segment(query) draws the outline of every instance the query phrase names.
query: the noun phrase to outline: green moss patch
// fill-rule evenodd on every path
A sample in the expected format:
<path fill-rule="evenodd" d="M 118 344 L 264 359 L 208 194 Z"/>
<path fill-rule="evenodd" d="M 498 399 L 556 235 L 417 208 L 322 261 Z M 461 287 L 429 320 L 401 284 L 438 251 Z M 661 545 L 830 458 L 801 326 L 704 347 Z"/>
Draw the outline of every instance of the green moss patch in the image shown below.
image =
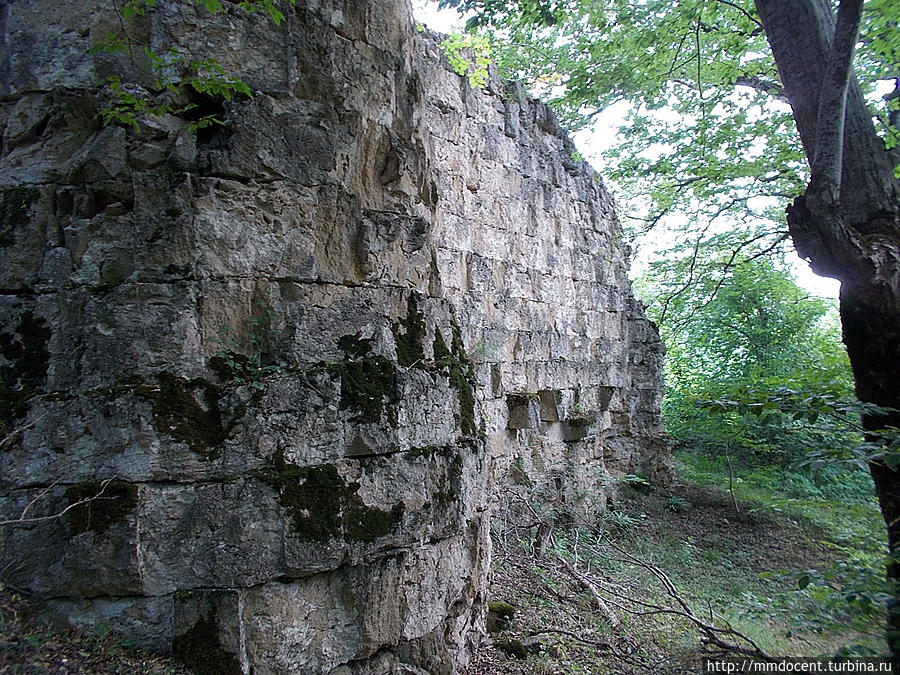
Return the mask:
<path fill-rule="evenodd" d="M 214 385 L 202 379 L 188 380 L 165 371 L 157 376 L 158 386 L 139 386 L 134 389 L 136 393 L 150 400 L 153 410 L 153 420 L 158 430 L 187 445 L 190 449 L 208 460 L 216 459 L 220 454 L 220 446 L 226 436 L 218 404 L 218 390 Z"/>
<path fill-rule="evenodd" d="M 454 320 L 451 327 L 452 331 L 451 345 L 449 348 L 440 329 L 436 329 L 432 347 L 435 367 L 447 376 L 452 387 L 456 390 L 460 411 L 457 421 L 463 434 L 469 436 L 474 436 L 477 432 L 477 426 L 475 420 L 475 399 L 474 392 L 475 376 L 473 367 L 465 350 L 459 325 Z"/>
<path fill-rule="evenodd" d="M 503 639 L 498 639 L 493 642 L 494 647 L 510 656 L 520 659 L 526 659 L 528 655 L 528 651 L 524 645 L 520 640 L 512 638 L 501 638 Z"/>
<path fill-rule="evenodd" d="M 21 226 L 27 218 L 30 207 L 39 196 L 39 192 L 37 188 L 19 186 L 0 190 L 0 247 L 6 247 L 12 245 L 15 240 L 14 233 L 17 227 Z"/>
<path fill-rule="evenodd" d="M 424 342 L 426 335 L 426 326 L 423 313 L 419 307 L 419 301 L 416 293 L 410 293 L 407 305 L 407 315 L 404 319 L 393 324 L 392 331 L 395 339 L 397 355 L 397 362 L 401 365 L 408 368 L 412 367 L 425 368 Z"/>
<path fill-rule="evenodd" d="M 488 631 L 494 633 L 507 630 L 512 626 L 512 620 L 516 612 L 516 608 L 508 602 L 500 601 L 488 601 L 488 615 L 487 619 Z"/>
<path fill-rule="evenodd" d="M 490 601 L 488 604 L 488 610 L 498 616 L 508 620 L 513 618 L 515 614 L 516 608 L 508 602 L 502 601 Z"/>
<path fill-rule="evenodd" d="M 434 446 L 414 447 L 403 453 L 404 460 L 412 461 L 423 459 L 436 467 L 438 463 L 447 467 L 443 477 L 441 488 L 434 493 L 434 499 L 436 503 L 444 505 L 451 503 L 459 499 L 463 464 L 459 446 L 453 445 L 446 445 L 442 446 Z"/>
<path fill-rule="evenodd" d="M 357 335 L 340 337 L 338 344 L 344 353 L 344 360 L 340 363 L 327 365 L 327 370 L 341 379 L 340 400 L 340 408 L 355 411 L 352 422 L 373 422 L 378 423 L 385 419 L 395 427 L 397 423 L 396 405 L 399 399 L 396 368 L 393 362 L 381 355 L 370 355 L 372 338 L 364 339 Z"/>
<path fill-rule="evenodd" d="M 365 505 L 357 493 L 361 485 L 355 482 L 347 483 L 339 474 L 334 465 L 320 465 L 308 467 L 299 467 L 283 460 L 283 456 L 276 455 L 272 468 L 261 474 L 261 479 L 279 491 L 280 503 L 290 512 L 295 532 L 300 540 L 321 542 L 337 539 L 352 541 L 371 542 L 393 531 L 400 522 L 405 510 L 402 502 L 398 502 L 388 511 Z"/>
<path fill-rule="evenodd" d="M 454 321 L 452 325 L 452 338 L 451 347 L 452 361 L 449 372 L 450 384 L 456 389 L 460 408 L 459 425 L 463 435 L 474 436 L 477 432 L 477 427 L 475 421 L 475 399 L 474 392 L 475 374 L 471 363 L 466 354 L 459 325 Z"/>
<path fill-rule="evenodd" d="M 346 354 L 347 358 L 362 358 L 371 353 L 373 338 L 362 338 L 359 332 L 354 335 L 347 335 L 340 337 L 337 343 L 339 348 Z"/>
<path fill-rule="evenodd" d="M 414 447 L 404 453 L 404 459 L 408 460 L 408 461 L 420 458 L 429 459 L 436 454 L 446 454 L 449 449 L 445 446 L 426 446 L 422 447 Z"/>
<path fill-rule="evenodd" d="M 84 503 L 66 511 L 64 518 L 72 536 L 89 531 L 100 534 L 106 532 L 114 524 L 124 522 L 129 514 L 136 510 L 138 499 L 138 489 L 136 485 L 124 482 L 114 481 L 105 486 L 99 482 L 88 482 L 70 485 L 65 492 L 65 498 L 69 506 L 84 501 Z"/>
<path fill-rule="evenodd" d="M 51 336 L 51 332 L 42 318 L 36 316 L 29 310 L 20 315 L 18 326 L 13 333 L 0 333 L 0 352 L 7 363 L 0 368 L 0 431 L 8 432 L 13 420 L 24 416 L 28 411 L 28 401 L 36 394 L 43 383 L 49 366 L 50 355 L 47 346 Z"/>
<path fill-rule="evenodd" d="M 440 330 L 441 329 L 435 329 L 435 337 L 433 341 L 433 355 L 435 366 L 440 369 L 449 368 L 453 362 L 453 357 Z"/>

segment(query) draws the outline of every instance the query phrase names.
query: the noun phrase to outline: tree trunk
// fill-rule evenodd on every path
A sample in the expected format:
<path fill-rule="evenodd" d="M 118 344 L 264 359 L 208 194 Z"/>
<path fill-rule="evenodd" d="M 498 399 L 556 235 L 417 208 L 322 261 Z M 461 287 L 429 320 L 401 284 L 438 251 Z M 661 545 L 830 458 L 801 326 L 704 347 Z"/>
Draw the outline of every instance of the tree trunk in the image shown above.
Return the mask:
<path fill-rule="evenodd" d="M 790 101 L 807 157 L 811 161 L 812 179 L 805 194 L 798 197 L 788 211 L 788 223 L 796 249 L 817 273 L 842 280 L 840 300 L 843 336 L 854 374 L 856 393 L 860 400 L 900 411 L 900 182 L 893 177 L 893 168 L 900 160 L 886 151 L 876 132 L 855 79 L 850 76 L 843 116 L 843 138 L 824 129 L 820 135 L 820 98 L 834 92 L 834 73 L 827 68 L 833 57 L 832 42 L 836 24 L 827 0 L 754 0 Z M 900 670 L 900 473 L 881 462 L 871 462 L 870 468 L 887 530 L 891 558 L 887 571 L 893 590 L 893 600 L 889 602 L 887 639 L 894 668 Z M 829 190 L 828 181 L 813 163 L 827 143 L 841 143 L 836 149 L 841 160 L 836 190 Z M 900 412 L 863 416 L 864 427 L 871 431 L 900 425 Z"/>

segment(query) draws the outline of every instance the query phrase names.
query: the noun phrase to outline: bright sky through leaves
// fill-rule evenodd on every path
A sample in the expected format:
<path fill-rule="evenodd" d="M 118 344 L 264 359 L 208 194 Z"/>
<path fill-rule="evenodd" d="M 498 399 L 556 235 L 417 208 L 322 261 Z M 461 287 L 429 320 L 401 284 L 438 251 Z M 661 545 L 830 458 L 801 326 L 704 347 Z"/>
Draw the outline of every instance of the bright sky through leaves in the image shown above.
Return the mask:
<path fill-rule="evenodd" d="M 603 174 L 605 161 L 602 157 L 602 152 L 616 145 L 618 129 L 623 122 L 630 107 L 624 101 L 611 106 L 598 116 L 593 125 L 574 134 L 573 139 L 582 155 Z M 456 12 L 451 10 L 439 10 L 434 0 L 412 0 L 413 8 L 416 19 L 432 29 L 442 33 L 450 33 L 456 30 L 462 30 L 462 22 Z M 794 267 L 794 273 L 798 283 L 814 296 L 837 298 L 840 286 L 837 281 L 814 275 L 805 262 L 798 259 Z M 660 251 L 671 245 L 671 233 L 666 233 L 664 228 L 660 233 L 643 239 L 637 249 L 633 272 L 637 273 L 645 269 L 648 259 L 659 255 Z M 620 203 L 620 211 L 626 206 Z"/>

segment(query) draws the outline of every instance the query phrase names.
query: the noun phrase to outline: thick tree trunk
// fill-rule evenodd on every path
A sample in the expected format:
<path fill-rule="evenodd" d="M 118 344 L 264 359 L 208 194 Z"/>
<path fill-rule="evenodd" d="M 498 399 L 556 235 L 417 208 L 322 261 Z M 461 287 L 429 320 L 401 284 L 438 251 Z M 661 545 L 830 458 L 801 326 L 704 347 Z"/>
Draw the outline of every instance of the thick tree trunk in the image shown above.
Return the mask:
<path fill-rule="evenodd" d="M 822 152 L 823 143 L 842 143 L 836 150 L 842 159 L 836 187 L 812 165 L 812 179 L 805 195 L 799 196 L 788 210 L 788 224 L 797 250 L 818 273 L 841 279 L 841 314 L 844 340 L 853 370 L 859 400 L 900 411 L 900 184 L 893 176 L 893 168 L 900 160 L 885 150 L 875 131 L 856 81 L 850 77 L 843 123 L 843 139 L 824 124 L 820 134 L 820 98 L 833 84 L 834 73 L 825 68 L 831 60 L 835 22 L 827 0 L 755 0 L 791 104 L 804 147 L 811 164 Z M 895 597 L 889 605 L 888 642 L 895 670 L 900 671 L 900 557 L 900 473 L 881 462 L 869 464 L 887 529 L 891 560 L 887 569 Z M 863 416 L 864 428 L 871 430 L 900 425 L 900 413 Z"/>
<path fill-rule="evenodd" d="M 900 361 L 900 310 L 897 306 L 896 295 L 892 298 L 879 297 L 869 289 L 859 288 L 853 284 L 843 284 L 841 292 L 841 315 L 844 338 L 853 367 L 857 394 L 861 400 L 874 402 L 900 409 L 900 376 L 897 366 Z M 888 577 L 893 586 L 893 597 L 888 606 L 888 640 L 895 671 L 900 670 L 900 472 L 890 469 L 884 463 L 872 462 L 870 467 L 881 509 L 887 527 L 890 556 Z M 864 417 L 863 422 L 867 429 L 876 430 L 891 426 L 900 428 L 900 411 L 889 415 Z"/>

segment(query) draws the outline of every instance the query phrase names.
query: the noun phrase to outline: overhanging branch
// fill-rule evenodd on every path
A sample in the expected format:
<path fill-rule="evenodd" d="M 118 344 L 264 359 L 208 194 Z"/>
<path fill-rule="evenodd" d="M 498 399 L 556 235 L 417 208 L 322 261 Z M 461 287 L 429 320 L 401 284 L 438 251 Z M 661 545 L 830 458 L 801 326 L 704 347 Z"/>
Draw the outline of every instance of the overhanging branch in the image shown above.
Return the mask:
<path fill-rule="evenodd" d="M 755 76 L 747 76 L 743 75 L 737 77 L 735 81 L 735 85 L 748 87 L 760 92 L 767 94 L 784 101 L 789 102 L 788 96 L 783 87 L 778 83 L 765 80 Z"/>

